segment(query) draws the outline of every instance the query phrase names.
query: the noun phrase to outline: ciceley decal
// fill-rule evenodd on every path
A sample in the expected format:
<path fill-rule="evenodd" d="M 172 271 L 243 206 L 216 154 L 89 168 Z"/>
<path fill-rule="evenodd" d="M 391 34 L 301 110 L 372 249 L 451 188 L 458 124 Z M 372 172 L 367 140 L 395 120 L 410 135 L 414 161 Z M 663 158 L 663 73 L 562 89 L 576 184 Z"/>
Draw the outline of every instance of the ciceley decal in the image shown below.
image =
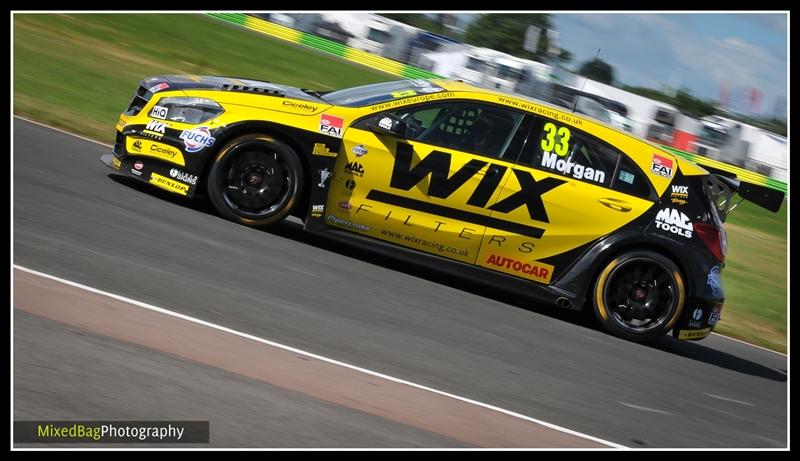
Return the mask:
<path fill-rule="evenodd" d="M 561 179 L 550 177 L 536 181 L 529 172 L 511 168 L 520 185 L 520 190 L 490 206 L 486 206 L 489 200 L 499 186 L 507 167 L 476 159 L 472 159 L 449 177 L 451 154 L 434 150 L 412 168 L 413 149 L 411 145 L 406 143 L 398 143 L 396 155 L 389 187 L 408 191 L 430 175 L 430 179 L 427 196 L 445 199 L 461 187 L 482 169 L 488 165 L 496 170 L 496 174 L 484 175 L 468 200 L 466 204 L 502 213 L 508 213 L 522 206 L 526 207 L 531 220 L 550 223 L 541 196 L 566 182 Z M 367 195 L 367 199 L 451 218 L 540 238 L 545 233 L 543 229 L 518 223 L 485 216 L 454 208 L 447 207 L 417 200 L 373 189 Z"/>

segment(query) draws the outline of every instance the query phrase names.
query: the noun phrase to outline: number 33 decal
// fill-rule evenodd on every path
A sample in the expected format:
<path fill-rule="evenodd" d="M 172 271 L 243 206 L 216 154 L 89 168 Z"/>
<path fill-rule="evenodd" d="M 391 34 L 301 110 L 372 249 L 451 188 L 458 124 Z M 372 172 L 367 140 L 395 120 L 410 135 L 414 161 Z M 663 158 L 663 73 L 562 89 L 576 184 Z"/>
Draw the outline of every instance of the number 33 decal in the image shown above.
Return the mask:
<path fill-rule="evenodd" d="M 555 124 L 549 122 L 544 125 L 545 136 L 541 141 L 541 149 L 546 152 L 554 152 L 559 156 L 565 156 L 569 150 L 569 140 L 571 135 L 570 130 L 566 127 L 557 128 Z M 558 138 L 558 144 L 555 143 Z"/>

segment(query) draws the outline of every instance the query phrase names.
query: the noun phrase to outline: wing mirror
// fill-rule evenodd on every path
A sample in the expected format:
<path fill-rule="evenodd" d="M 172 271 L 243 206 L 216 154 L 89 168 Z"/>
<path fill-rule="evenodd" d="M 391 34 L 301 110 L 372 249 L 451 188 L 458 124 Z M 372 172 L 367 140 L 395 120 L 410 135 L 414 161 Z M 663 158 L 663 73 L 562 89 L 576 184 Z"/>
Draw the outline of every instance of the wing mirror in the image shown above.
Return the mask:
<path fill-rule="evenodd" d="M 375 117 L 367 123 L 367 128 L 375 133 L 388 135 L 396 137 L 405 138 L 407 130 L 407 124 L 398 117 L 393 114 L 383 114 Z"/>

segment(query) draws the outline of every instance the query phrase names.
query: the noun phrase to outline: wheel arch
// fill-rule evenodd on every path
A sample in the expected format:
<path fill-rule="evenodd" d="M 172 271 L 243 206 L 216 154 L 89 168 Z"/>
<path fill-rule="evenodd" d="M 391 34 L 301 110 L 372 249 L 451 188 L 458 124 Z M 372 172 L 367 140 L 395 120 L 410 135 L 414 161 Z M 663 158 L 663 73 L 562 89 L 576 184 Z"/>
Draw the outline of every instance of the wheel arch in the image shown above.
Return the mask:
<path fill-rule="evenodd" d="M 679 269 L 686 286 L 687 299 L 693 287 L 693 280 L 689 275 L 686 264 L 673 248 L 668 244 L 659 240 L 646 239 L 639 234 L 635 236 L 628 235 L 618 236 L 611 236 L 596 243 L 586 251 L 580 259 L 559 281 L 558 286 L 578 294 L 584 301 L 578 310 L 584 310 L 591 299 L 594 284 L 601 272 L 611 260 L 627 252 L 639 250 L 653 251 L 670 259 Z"/>
<path fill-rule="evenodd" d="M 214 163 L 215 158 L 228 142 L 238 137 L 249 134 L 263 134 L 285 143 L 296 152 L 301 162 L 306 179 L 303 190 L 297 203 L 292 212 L 293 215 L 303 218 L 310 199 L 310 180 L 312 173 L 308 156 L 304 154 L 303 146 L 307 143 L 303 142 L 302 132 L 287 126 L 267 121 L 248 121 L 230 125 L 217 139 L 214 149 L 209 151 L 204 160 L 199 182 L 203 186 L 197 191 L 207 195 L 206 184 L 206 179 Z"/>

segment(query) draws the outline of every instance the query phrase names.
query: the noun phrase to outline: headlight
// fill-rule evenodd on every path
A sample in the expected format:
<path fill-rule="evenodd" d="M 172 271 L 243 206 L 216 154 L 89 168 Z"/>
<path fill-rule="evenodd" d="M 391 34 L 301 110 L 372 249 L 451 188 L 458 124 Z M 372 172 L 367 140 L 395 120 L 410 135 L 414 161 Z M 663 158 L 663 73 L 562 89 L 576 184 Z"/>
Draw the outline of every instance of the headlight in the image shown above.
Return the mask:
<path fill-rule="evenodd" d="M 181 97 L 170 97 L 159 100 L 150 112 L 150 117 L 159 119 L 191 124 L 198 124 L 209 120 L 223 113 L 224 109 L 216 102 L 212 100 L 203 98 Z"/>

